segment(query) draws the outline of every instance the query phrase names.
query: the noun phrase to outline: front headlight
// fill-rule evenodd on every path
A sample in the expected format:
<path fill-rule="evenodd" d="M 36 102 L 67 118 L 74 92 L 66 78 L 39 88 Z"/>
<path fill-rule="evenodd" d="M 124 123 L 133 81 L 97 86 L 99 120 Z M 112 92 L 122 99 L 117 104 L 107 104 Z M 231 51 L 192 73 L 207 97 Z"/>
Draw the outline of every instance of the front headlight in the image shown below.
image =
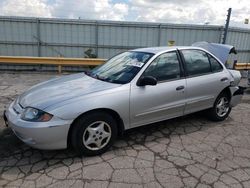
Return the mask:
<path fill-rule="evenodd" d="M 21 119 L 25 120 L 25 121 L 42 122 L 46 122 L 50 120 L 50 119 L 54 116 L 50 114 L 38 109 L 30 107 L 26 107 L 22 113 L 21 115 Z"/>

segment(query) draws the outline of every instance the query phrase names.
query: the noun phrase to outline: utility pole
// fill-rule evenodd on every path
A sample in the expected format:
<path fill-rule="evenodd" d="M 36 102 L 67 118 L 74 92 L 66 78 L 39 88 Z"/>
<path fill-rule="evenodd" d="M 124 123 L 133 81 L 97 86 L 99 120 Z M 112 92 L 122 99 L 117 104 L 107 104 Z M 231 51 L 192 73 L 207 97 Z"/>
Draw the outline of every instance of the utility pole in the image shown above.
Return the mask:
<path fill-rule="evenodd" d="M 229 8 L 228 11 L 227 18 L 224 30 L 223 35 L 222 45 L 223 44 L 227 43 L 226 42 L 227 35 L 229 26 L 230 20 L 232 9 L 233 8 Z"/>

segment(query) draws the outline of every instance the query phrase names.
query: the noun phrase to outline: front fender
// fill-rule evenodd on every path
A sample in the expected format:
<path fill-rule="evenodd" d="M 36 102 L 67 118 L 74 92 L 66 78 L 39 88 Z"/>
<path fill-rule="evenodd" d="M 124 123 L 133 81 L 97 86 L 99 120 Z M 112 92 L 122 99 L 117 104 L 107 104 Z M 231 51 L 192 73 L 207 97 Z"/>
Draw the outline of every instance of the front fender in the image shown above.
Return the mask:
<path fill-rule="evenodd" d="M 55 105 L 44 110 L 62 119 L 69 120 L 74 120 L 80 115 L 89 111 L 102 108 L 103 109 L 109 109 L 116 112 L 120 116 L 123 121 L 126 130 L 129 126 L 129 102 L 130 86 L 129 84 L 121 87 L 94 93 L 68 100 L 60 103 L 55 106 Z"/>

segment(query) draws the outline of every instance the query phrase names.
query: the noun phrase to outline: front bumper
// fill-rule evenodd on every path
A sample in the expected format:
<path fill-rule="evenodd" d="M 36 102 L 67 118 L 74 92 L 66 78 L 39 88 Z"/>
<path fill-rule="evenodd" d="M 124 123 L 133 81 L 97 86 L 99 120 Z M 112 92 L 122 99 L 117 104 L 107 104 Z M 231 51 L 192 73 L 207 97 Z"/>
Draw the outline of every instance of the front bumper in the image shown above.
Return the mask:
<path fill-rule="evenodd" d="M 13 102 L 9 107 L 4 113 L 5 120 L 7 125 L 11 128 L 17 137 L 25 143 L 31 146 L 32 147 L 40 149 L 62 149 L 67 148 L 67 138 L 70 125 L 72 121 L 68 120 L 63 120 L 59 118 L 55 117 L 53 117 L 50 121 L 46 122 L 31 122 L 25 121 L 20 118 L 20 114 L 19 114 L 14 110 L 13 105 L 18 105 Z"/>

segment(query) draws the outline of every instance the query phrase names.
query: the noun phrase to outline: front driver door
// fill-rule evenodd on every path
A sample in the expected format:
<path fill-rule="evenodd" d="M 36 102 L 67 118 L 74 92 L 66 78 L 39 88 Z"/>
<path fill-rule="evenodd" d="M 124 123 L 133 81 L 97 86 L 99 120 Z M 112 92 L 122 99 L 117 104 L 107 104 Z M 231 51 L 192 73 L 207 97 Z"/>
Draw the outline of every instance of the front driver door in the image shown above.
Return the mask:
<path fill-rule="evenodd" d="M 136 82 L 131 83 L 130 106 L 130 117 L 131 127 L 135 127 L 141 125 L 163 120 L 183 115 L 184 108 L 185 104 L 185 98 L 186 82 L 184 77 L 182 76 L 180 63 L 176 51 L 172 51 L 160 55 L 149 65 L 145 71 L 141 76 L 154 76 L 157 80 L 157 85 L 153 86 L 137 86 Z"/>

